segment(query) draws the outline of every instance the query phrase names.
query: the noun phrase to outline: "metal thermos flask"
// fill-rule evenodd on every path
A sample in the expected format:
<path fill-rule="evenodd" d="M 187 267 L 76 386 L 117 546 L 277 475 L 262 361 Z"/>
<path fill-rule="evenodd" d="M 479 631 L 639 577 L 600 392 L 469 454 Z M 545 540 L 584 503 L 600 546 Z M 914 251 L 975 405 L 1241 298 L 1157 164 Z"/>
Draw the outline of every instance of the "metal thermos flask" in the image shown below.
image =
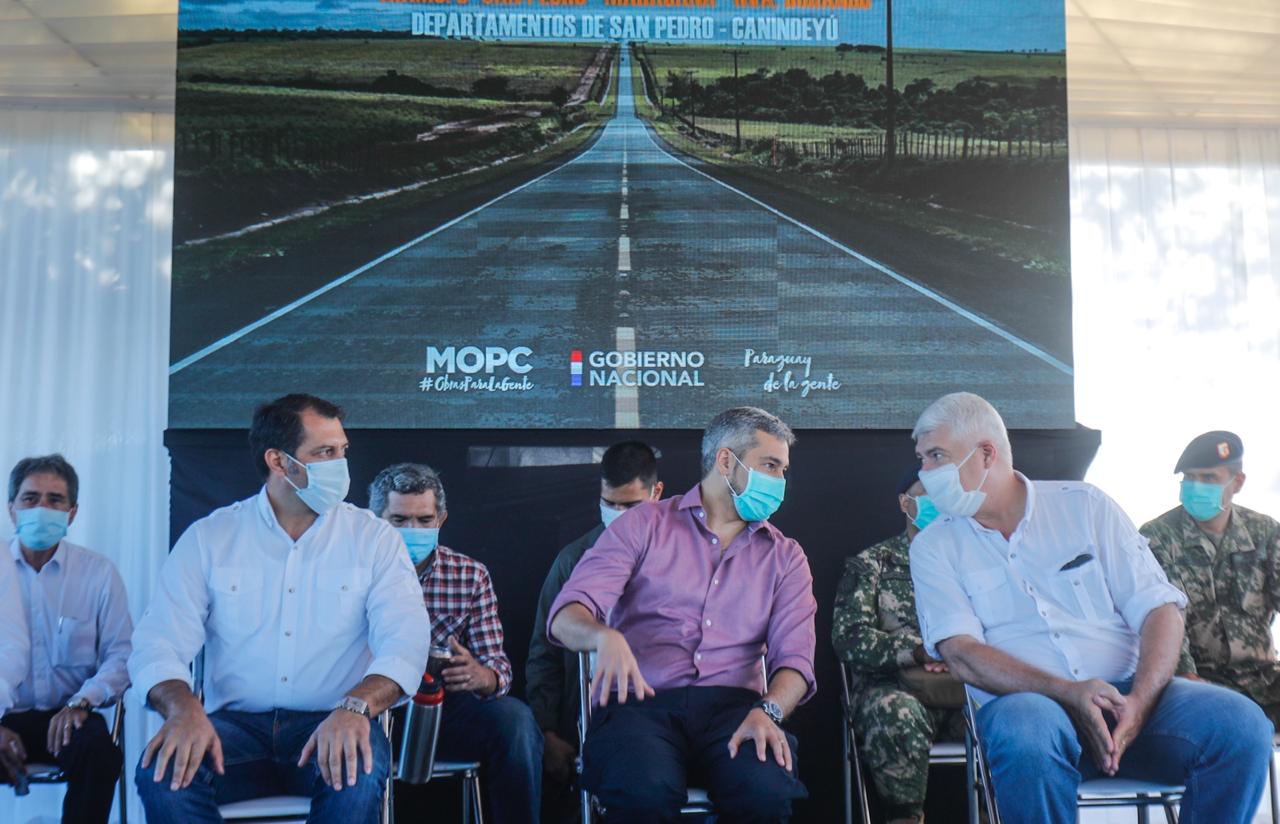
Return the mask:
<path fill-rule="evenodd" d="M 408 705 L 402 733 L 400 755 L 396 776 L 398 780 L 412 784 L 426 783 L 430 779 L 434 762 L 444 694 L 441 684 L 428 672 L 423 677 L 418 691 Z"/>

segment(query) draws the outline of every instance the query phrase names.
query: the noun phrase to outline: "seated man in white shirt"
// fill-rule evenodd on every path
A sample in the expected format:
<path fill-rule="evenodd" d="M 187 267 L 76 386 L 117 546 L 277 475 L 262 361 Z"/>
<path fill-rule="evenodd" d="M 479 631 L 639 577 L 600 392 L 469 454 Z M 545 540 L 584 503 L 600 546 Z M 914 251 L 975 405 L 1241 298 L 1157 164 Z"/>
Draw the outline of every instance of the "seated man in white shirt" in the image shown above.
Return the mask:
<path fill-rule="evenodd" d="M 104 718 L 91 710 L 121 698 L 129 684 L 126 663 L 129 655 L 132 626 L 123 582 L 111 561 L 63 538 L 78 511 L 79 476 L 62 455 L 23 458 L 10 474 L 8 506 L 16 531 L 3 564 L 13 569 L 20 591 L 16 605 L 24 612 L 22 625 L 31 633 L 24 675 L 11 701 L 0 695 L 0 745 L 18 762 L 56 762 L 69 780 L 63 803 L 63 821 L 107 824 L 123 757 L 112 741 Z"/>
<path fill-rule="evenodd" d="M 377 821 L 390 758 L 388 741 L 373 718 L 418 686 L 428 658 L 429 637 L 420 630 L 428 620 L 417 580 L 401 538 L 389 524 L 348 503 L 347 441 L 339 407 L 311 395 L 289 395 L 257 408 L 249 437 L 252 456 L 265 484 L 256 496 L 218 510 L 188 527 L 165 563 L 156 593 L 138 625 L 129 667 L 135 687 L 166 720 L 144 751 L 135 778 L 149 824 L 187 824 L 220 820 L 217 805 L 268 795 L 304 795 L 312 797 L 310 823 L 367 824 Z M 192 691 L 188 666 L 204 646 L 204 706 Z"/>
<path fill-rule="evenodd" d="M 1121 776 L 1187 786 L 1180 813 L 1187 824 L 1242 824 L 1252 820 L 1266 783 L 1273 727 L 1254 702 L 1225 688 L 1173 677 L 1182 642 L 1185 596 L 1170 584 L 1134 525 L 1114 502 L 1097 488 L 1083 482 L 1033 482 L 1014 470 L 1005 424 L 992 406 L 976 394 L 956 393 L 939 399 L 922 414 L 913 432 L 924 486 L 941 515 L 915 538 L 911 550 L 911 568 L 925 649 L 976 691 L 980 705 L 976 720 L 990 766 L 997 803 L 1004 823 L 1075 824 L 1077 788 L 1082 778 Z"/>

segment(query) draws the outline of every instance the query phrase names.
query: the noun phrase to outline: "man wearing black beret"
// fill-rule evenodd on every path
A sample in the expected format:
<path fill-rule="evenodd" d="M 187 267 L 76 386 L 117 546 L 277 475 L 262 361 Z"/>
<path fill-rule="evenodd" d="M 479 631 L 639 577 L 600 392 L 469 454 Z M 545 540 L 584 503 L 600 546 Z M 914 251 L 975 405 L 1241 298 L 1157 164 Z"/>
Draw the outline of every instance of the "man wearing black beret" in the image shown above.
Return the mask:
<path fill-rule="evenodd" d="M 1180 505 L 1140 528 L 1171 581 L 1187 595 L 1186 634 L 1177 674 L 1194 676 L 1244 692 L 1261 705 L 1273 722 L 1280 726 L 1280 663 L 1275 659 L 1270 628 L 1280 606 L 1280 522 L 1232 502 L 1244 485 L 1242 439 L 1228 431 L 1210 431 L 1195 438 L 1185 448 L 1174 469 L 1182 475 Z"/>

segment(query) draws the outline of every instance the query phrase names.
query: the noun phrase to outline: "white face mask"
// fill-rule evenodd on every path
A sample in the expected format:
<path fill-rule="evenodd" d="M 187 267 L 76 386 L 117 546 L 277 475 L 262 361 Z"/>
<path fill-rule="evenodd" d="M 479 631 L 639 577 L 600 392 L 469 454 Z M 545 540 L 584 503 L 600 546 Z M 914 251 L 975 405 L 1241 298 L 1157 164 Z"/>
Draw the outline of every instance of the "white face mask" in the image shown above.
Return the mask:
<path fill-rule="evenodd" d="M 985 471 L 977 489 L 969 491 L 963 488 L 959 475 L 959 469 L 977 450 L 977 446 L 958 464 L 950 464 L 919 473 L 919 479 L 923 484 L 928 495 L 939 512 L 956 517 L 972 517 L 978 511 L 985 500 L 987 494 L 981 490 L 990 471 L 990 467 Z"/>
<path fill-rule="evenodd" d="M 603 525 L 607 528 L 619 517 L 626 511 L 624 510 L 616 509 L 601 502 L 600 504 L 601 518 Z"/>
<path fill-rule="evenodd" d="M 299 498 L 318 515 L 323 515 L 344 500 L 349 490 L 350 482 L 347 460 L 343 458 L 320 462 L 305 464 L 287 453 L 281 453 L 307 470 L 308 486 L 300 488 L 286 476 L 285 480 L 295 489 Z"/>

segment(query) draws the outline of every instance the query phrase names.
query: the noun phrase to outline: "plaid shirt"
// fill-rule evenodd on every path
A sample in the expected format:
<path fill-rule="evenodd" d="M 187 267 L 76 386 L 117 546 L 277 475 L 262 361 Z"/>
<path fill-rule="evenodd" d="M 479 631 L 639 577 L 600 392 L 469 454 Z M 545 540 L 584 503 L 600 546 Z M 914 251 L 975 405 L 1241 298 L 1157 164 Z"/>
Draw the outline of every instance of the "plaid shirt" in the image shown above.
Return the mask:
<path fill-rule="evenodd" d="M 497 609 L 497 602 L 489 572 L 485 565 L 465 555 L 439 545 L 433 553 L 429 564 L 419 577 L 431 625 L 431 641 L 433 645 L 447 647 L 449 635 L 453 635 L 483 665 L 497 673 L 498 687 L 492 697 L 504 696 L 510 688 L 512 673 L 510 662 L 503 648 L 504 633 Z"/>

